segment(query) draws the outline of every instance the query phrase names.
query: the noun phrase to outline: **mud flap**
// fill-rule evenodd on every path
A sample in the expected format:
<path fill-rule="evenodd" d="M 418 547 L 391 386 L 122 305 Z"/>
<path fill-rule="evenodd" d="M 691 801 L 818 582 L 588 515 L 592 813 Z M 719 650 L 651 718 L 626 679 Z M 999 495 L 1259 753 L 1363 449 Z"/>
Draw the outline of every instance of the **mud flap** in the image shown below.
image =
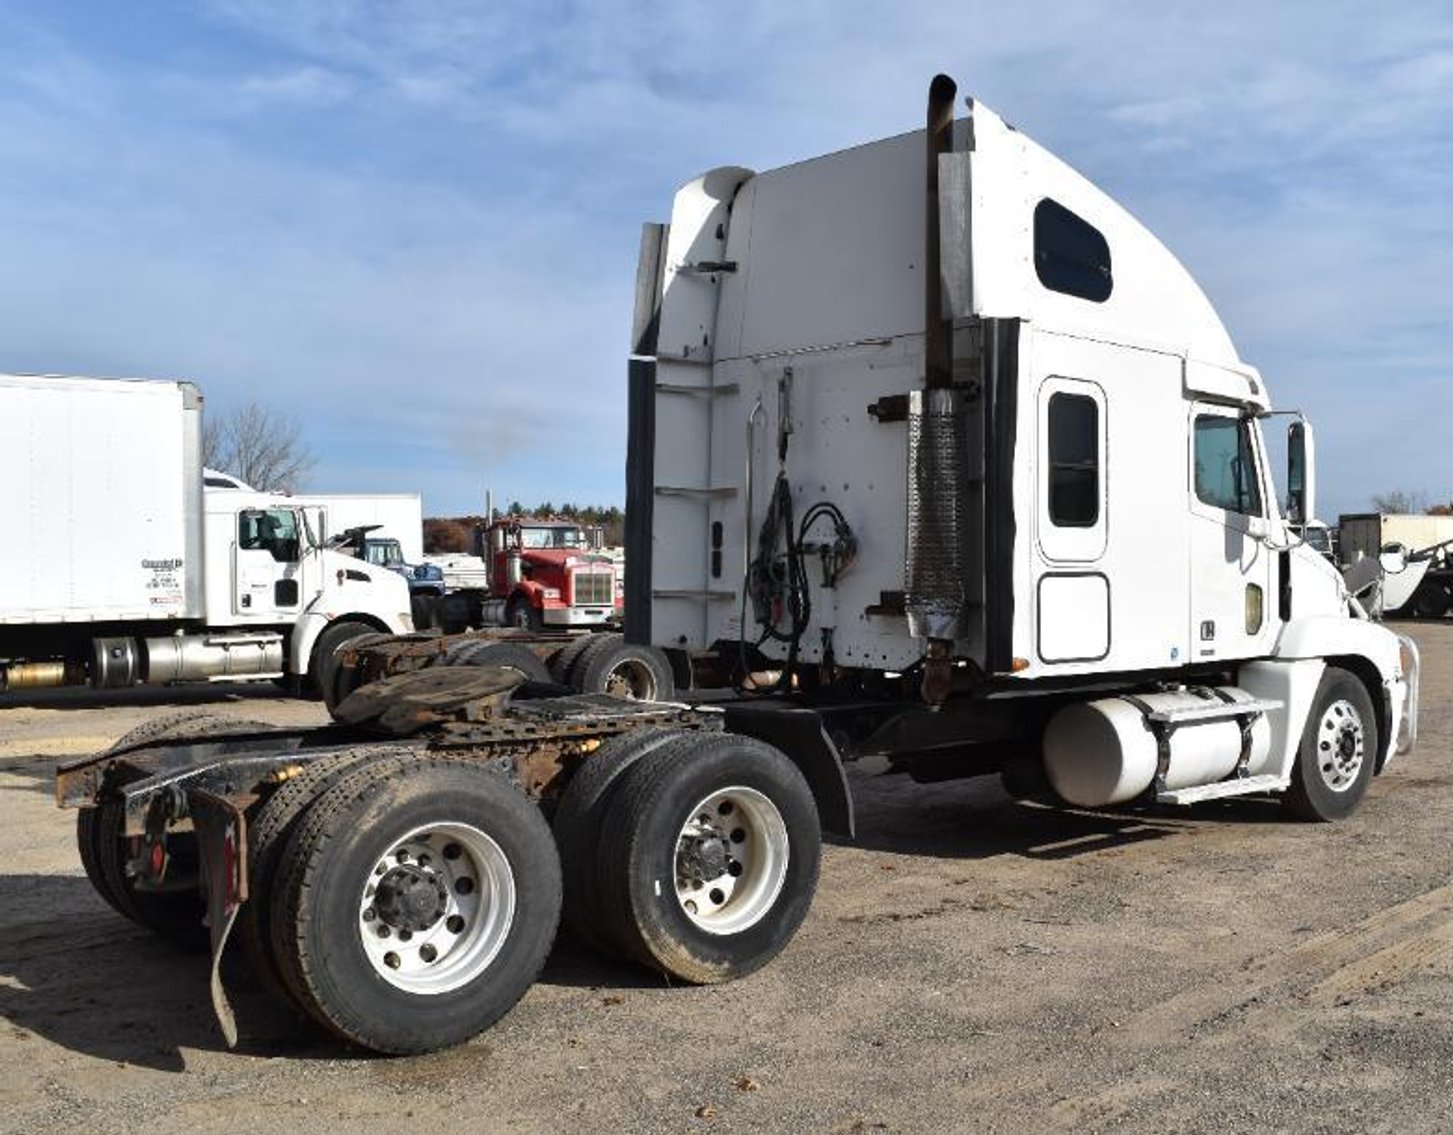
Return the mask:
<path fill-rule="evenodd" d="M 229 1049 L 236 1046 L 238 1038 L 235 1016 L 221 981 L 220 960 L 241 904 L 247 897 L 247 835 L 245 815 L 231 801 L 198 788 L 187 790 L 188 808 L 197 836 L 203 885 L 207 899 L 207 915 L 211 946 L 210 991 L 215 1015 Z"/>

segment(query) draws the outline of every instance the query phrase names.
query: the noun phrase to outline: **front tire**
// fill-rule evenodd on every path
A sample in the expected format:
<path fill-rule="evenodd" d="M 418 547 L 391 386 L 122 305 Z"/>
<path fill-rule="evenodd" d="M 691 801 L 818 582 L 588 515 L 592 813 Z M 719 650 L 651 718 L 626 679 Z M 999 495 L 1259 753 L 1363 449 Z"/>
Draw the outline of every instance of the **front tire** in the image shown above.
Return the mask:
<path fill-rule="evenodd" d="M 288 985 L 311 1015 L 337 1035 L 380 1053 L 419 1054 L 459 1043 L 479 1033 L 508 1011 L 532 984 L 546 958 L 557 928 L 561 897 L 559 864 L 549 829 L 533 804 L 498 774 L 464 762 L 420 758 L 380 779 L 375 769 L 362 768 L 336 782 L 306 811 L 287 847 L 272 900 L 271 928 L 275 953 Z"/>
<path fill-rule="evenodd" d="M 800 771 L 780 751 L 755 739 L 726 734 L 688 734 L 655 750 L 625 772 L 608 813 L 597 873 L 605 939 L 622 955 L 685 981 L 701 984 L 737 979 L 762 967 L 786 946 L 807 914 L 818 880 L 821 846 L 819 819 L 811 792 Z"/>
<path fill-rule="evenodd" d="M 375 627 L 357 620 L 342 619 L 328 624 L 320 633 L 314 645 L 312 657 L 308 670 L 308 687 L 312 696 L 327 699 L 330 694 L 330 687 L 336 682 L 338 670 L 336 655 L 339 648 L 350 639 L 377 632 Z"/>
<path fill-rule="evenodd" d="M 506 624 L 512 628 L 532 632 L 539 632 L 543 626 L 543 616 L 524 596 L 517 596 L 509 601 L 506 611 Z"/>
<path fill-rule="evenodd" d="M 1326 668 L 1300 743 L 1285 804 L 1291 814 L 1308 821 L 1325 822 L 1344 818 L 1355 810 L 1368 789 L 1380 750 L 1378 728 L 1371 699 L 1364 684 L 1352 673 L 1336 667 Z"/>

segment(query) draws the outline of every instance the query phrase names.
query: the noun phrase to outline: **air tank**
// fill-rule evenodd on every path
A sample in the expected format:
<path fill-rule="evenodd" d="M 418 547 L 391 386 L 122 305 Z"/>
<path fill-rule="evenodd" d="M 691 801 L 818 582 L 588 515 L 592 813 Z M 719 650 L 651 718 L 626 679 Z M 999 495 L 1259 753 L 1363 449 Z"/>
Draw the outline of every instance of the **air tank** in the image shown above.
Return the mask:
<path fill-rule="evenodd" d="M 1045 771 L 1056 793 L 1069 803 L 1084 807 L 1100 807 L 1128 802 L 1144 793 L 1155 780 L 1159 756 L 1156 734 L 1152 730 L 1148 714 L 1165 715 L 1171 720 L 1170 759 L 1164 788 L 1172 790 L 1201 786 L 1223 780 L 1235 771 L 1242 749 L 1242 731 L 1235 717 L 1196 721 L 1196 716 L 1225 705 L 1221 693 L 1238 703 L 1256 700 L 1239 687 L 1219 687 L 1217 691 L 1189 689 L 1109 698 L 1068 705 L 1057 712 L 1046 728 L 1043 747 Z M 1270 747 L 1270 727 L 1264 715 L 1257 715 L 1251 731 L 1250 773 L 1261 772 Z"/>

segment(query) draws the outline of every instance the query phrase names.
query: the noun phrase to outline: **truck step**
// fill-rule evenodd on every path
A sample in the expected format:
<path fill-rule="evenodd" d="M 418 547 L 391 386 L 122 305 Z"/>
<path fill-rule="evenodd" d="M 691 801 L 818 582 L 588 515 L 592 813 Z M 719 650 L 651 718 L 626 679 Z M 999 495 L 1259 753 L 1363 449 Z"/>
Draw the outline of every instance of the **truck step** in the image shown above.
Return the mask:
<path fill-rule="evenodd" d="M 1210 784 L 1160 792 L 1156 797 L 1156 803 L 1182 805 L 1187 805 L 1203 801 L 1270 792 L 1278 792 L 1286 788 L 1289 781 L 1276 775 L 1266 774 L 1222 781 Z"/>
<path fill-rule="evenodd" d="M 1250 714 L 1260 714 L 1283 708 L 1281 701 L 1266 699 L 1249 699 L 1244 701 L 1232 702 L 1209 701 L 1204 704 L 1169 710 L 1158 710 L 1147 715 L 1149 721 L 1167 724 L 1189 724 L 1231 719 Z"/>

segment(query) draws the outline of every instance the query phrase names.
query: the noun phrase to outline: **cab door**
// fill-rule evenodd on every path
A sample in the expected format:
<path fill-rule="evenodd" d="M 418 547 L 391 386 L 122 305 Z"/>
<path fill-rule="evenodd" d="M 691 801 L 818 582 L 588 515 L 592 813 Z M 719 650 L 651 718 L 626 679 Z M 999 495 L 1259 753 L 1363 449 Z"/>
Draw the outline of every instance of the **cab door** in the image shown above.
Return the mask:
<path fill-rule="evenodd" d="M 301 603 L 300 577 L 303 542 L 303 529 L 298 512 L 287 508 L 243 509 L 238 512 L 233 568 L 234 614 L 262 623 L 288 622 L 297 616 Z"/>
<path fill-rule="evenodd" d="M 1191 404 L 1188 428 L 1191 470 L 1189 480 L 1190 545 L 1189 634 L 1193 661 L 1255 657 L 1268 653 L 1276 632 L 1276 555 L 1267 545 L 1270 528 L 1265 460 L 1255 422 L 1233 407 L 1197 402 Z"/>

